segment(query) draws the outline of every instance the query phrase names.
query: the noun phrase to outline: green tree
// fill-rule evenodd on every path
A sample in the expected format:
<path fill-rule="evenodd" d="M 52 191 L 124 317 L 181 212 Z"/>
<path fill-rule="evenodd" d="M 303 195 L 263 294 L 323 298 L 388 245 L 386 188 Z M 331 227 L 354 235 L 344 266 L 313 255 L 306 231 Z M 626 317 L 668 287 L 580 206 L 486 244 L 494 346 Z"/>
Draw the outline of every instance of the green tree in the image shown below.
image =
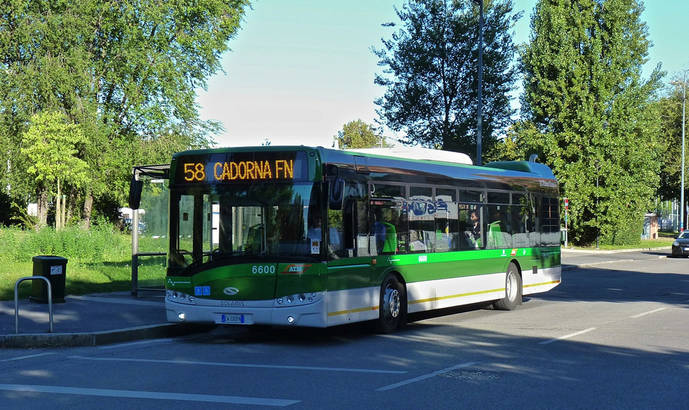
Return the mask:
<path fill-rule="evenodd" d="M 534 152 L 553 169 L 561 184 L 561 195 L 570 198 L 570 238 L 579 243 L 590 243 L 599 235 L 603 243 L 617 244 L 638 243 L 641 233 L 644 213 L 651 207 L 651 200 L 658 184 L 659 160 L 663 148 L 659 140 L 658 110 L 653 102 L 663 76 L 658 66 L 648 80 L 641 78 L 642 65 L 647 61 L 649 44 L 646 25 L 640 18 L 643 8 L 638 0 L 539 0 L 531 20 L 531 39 L 521 56 L 524 74 L 523 121 L 515 126 L 516 144 L 524 154 Z"/>
<path fill-rule="evenodd" d="M 64 114 L 59 112 L 44 112 L 32 116 L 29 128 L 23 135 L 21 153 L 26 157 L 26 161 L 29 165 L 27 170 L 30 175 L 35 178 L 39 213 L 39 226 L 44 226 L 47 221 L 47 203 L 49 194 L 55 194 L 56 213 L 56 229 L 62 229 L 65 224 L 65 202 L 63 194 L 66 185 L 81 187 L 89 181 L 88 165 L 85 161 L 77 157 L 80 145 L 86 144 L 87 140 L 77 124 L 70 123 Z"/>
<path fill-rule="evenodd" d="M 390 146 L 385 140 L 384 136 L 372 125 L 360 120 L 351 121 L 343 125 L 343 129 L 339 131 L 337 135 L 333 137 L 334 140 L 341 149 L 354 148 L 388 147 Z"/>
<path fill-rule="evenodd" d="M 80 125 L 88 139 L 77 155 L 88 163 L 93 173 L 93 181 L 79 194 L 84 204 L 83 217 L 89 220 L 94 196 L 121 201 L 125 196 L 126 184 L 135 158 L 146 155 L 132 152 L 163 136 L 177 136 L 177 141 L 188 147 L 211 144 L 209 136 L 219 129 L 217 123 L 200 121 L 195 100 L 195 89 L 205 86 L 207 77 L 220 69 L 220 56 L 228 47 L 228 40 L 235 35 L 248 0 L 200 0 L 192 2 L 185 0 L 154 1 L 124 0 L 85 0 L 77 2 L 44 0 L 4 2 L 0 12 L 0 137 L 3 148 L 1 155 L 10 160 L 12 172 L 8 179 L 15 197 L 30 192 L 32 183 L 24 177 L 27 165 L 16 160 L 21 138 L 32 114 L 43 111 L 62 111 L 73 122 Z"/>
<path fill-rule="evenodd" d="M 661 134 L 661 140 L 664 146 L 658 194 L 662 199 L 669 200 L 680 198 L 681 180 L 681 160 L 682 138 L 682 100 L 683 96 L 682 85 L 682 79 L 678 79 L 662 98 L 657 103 L 659 113 Z M 689 175 L 689 161 L 685 161 L 685 175 Z M 685 183 L 685 198 L 687 197 L 688 187 Z"/>
<path fill-rule="evenodd" d="M 473 1 L 427 0 L 409 0 L 396 12 L 403 25 L 388 40 L 382 39 L 383 47 L 374 51 L 384 72 L 376 76 L 375 82 L 386 88 L 384 96 L 376 100 L 380 121 L 396 132 L 406 132 L 406 138 L 403 142 L 465 153 L 475 156 L 476 136 L 478 65 L 478 7 Z M 485 5 L 483 108 L 483 128 L 482 143 L 486 152 L 495 143 L 496 137 L 510 124 L 513 111 L 510 106 L 509 93 L 516 79 L 517 72 L 512 64 L 515 51 L 510 30 L 521 14 L 512 14 L 512 0 L 496 1 L 486 0 Z"/>

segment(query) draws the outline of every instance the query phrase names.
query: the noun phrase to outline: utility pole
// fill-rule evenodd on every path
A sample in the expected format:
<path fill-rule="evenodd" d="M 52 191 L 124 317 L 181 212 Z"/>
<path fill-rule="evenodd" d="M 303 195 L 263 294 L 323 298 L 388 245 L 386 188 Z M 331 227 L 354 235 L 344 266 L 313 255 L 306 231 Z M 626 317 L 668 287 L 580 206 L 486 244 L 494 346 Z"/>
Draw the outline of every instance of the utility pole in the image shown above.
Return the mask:
<path fill-rule="evenodd" d="M 478 56 L 478 90 L 477 95 L 478 99 L 477 106 L 477 152 L 476 157 L 477 165 L 482 165 L 482 93 L 483 71 L 483 28 L 484 24 L 483 11 L 483 0 L 474 0 L 479 6 L 479 33 Z"/>
<path fill-rule="evenodd" d="M 682 147 L 681 154 L 681 181 L 680 204 L 680 232 L 683 232 L 685 228 L 685 218 L 686 208 L 684 203 L 685 179 L 685 117 L 686 95 L 686 70 L 683 74 L 682 81 L 674 81 L 670 83 L 674 85 L 681 85 L 683 90 L 682 105 L 682 136 L 681 143 Z"/>
<path fill-rule="evenodd" d="M 683 90 L 682 113 L 682 140 L 681 163 L 681 204 L 682 212 L 681 225 L 680 232 L 683 232 L 685 228 L 685 217 L 686 209 L 684 200 L 685 180 L 685 116 L 686 94 L 686 71 L 682 81 Z"/>

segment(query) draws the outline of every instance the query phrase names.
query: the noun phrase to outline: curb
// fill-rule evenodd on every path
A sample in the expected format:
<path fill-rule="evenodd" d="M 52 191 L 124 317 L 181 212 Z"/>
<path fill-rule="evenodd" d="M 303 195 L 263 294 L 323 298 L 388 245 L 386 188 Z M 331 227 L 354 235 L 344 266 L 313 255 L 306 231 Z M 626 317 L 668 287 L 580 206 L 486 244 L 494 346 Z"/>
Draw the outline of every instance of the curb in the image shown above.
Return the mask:
<path fill-rule="evenodd" d="M 0 335 L 0 347 L 11 348 L 61 347 L 76 347 L 104 345 L 146 339 L 151 339 L 185 335 L 206 332 L 214 328 L 214 325 L 184 324 L 166 323 L 159 324 L 97 332 L 55 333 L 43 333 Z"/>
<path fill-rule="evenodd" d="M 609 250 L 573 248 L 569 248 L 561 247 L 561 253 L 570 253 L 574 254 L 578 253 L 587 254 L 612 254 L 616 253 L 637 252 L 641 252 L 659 250 L 668 250 L 672 248 L 671 246 L 664 246 L 666 247 L 642 248 L 633 248 L 625 249 Z"/>

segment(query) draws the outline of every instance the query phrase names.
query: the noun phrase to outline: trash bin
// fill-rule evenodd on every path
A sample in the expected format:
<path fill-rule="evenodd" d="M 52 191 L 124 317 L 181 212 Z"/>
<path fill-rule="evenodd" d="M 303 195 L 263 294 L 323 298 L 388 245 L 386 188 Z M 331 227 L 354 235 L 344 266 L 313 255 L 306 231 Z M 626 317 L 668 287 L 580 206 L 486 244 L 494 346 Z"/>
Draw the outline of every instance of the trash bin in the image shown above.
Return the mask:
<path fill-rule="evenodd" d="M 67 259 L 59 256 L 40 255 L 32 257 L 33 265 L 33 276 L 42 276 L 47 278 L 51 284 L 52 298 L 53 303 L 65 303 L 65 283 Z M 48 303 L 47 284 L 42 280 L 32 280 L 32 293 L 30 300 L 41 303 Z"/>

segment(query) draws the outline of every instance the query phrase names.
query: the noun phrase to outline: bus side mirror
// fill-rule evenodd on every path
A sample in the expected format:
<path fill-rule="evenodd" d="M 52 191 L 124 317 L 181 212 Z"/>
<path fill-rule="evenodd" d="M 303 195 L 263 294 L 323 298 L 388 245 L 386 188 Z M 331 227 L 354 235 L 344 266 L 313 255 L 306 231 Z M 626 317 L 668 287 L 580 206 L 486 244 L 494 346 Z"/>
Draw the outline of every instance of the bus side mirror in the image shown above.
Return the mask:
<path fill-rule="evenodd" d="M 328 199 L 328 203 L 329 209 L 336 210 L 341 210 L 343 207 L 344 193 L 345 181 L 339 177 L 334 179 L 330 180 L 329 186 Z"/>
<path fill-rule="evenodd" d="M 132 177 L 130 184 L 129 201 L 129 207 L 132 209 L 139 209 L 140 205 L 141 196 L 143 185 L 143 181 L 137 179 L 135 173 Z"/>

